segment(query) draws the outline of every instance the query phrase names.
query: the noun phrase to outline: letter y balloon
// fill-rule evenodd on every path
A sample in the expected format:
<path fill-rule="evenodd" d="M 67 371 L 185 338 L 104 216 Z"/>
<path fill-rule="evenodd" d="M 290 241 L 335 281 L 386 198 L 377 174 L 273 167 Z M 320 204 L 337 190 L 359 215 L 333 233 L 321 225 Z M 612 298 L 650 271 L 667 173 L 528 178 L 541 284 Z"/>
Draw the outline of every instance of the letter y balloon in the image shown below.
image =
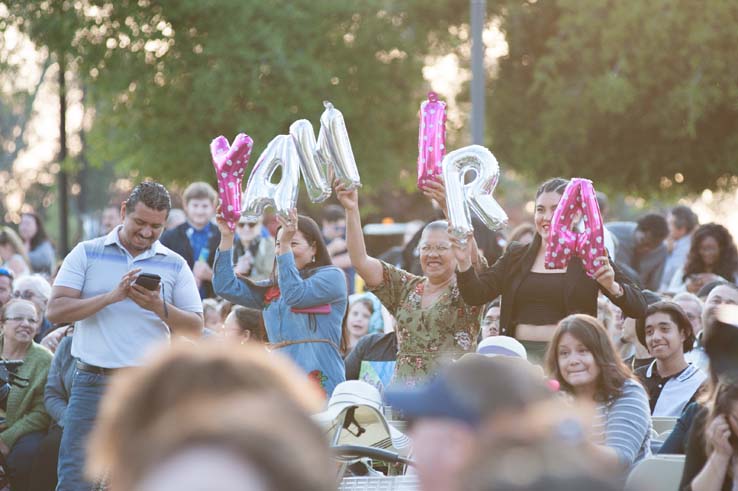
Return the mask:
<path fill-rule="evenodd" d="M 241 203 L 241 191 L 242 181 L 252 151 L 253 141 L 249 136 L 243 133 L 239 133 L 234 140 L 232 146 L 224 136 L 219 136 L 211 142 L 210 149 L 213 165 L 216 170 L 221 204 L 221 213 L 231 229 L 235 231 L 235 226 L 240 217 Z"/>

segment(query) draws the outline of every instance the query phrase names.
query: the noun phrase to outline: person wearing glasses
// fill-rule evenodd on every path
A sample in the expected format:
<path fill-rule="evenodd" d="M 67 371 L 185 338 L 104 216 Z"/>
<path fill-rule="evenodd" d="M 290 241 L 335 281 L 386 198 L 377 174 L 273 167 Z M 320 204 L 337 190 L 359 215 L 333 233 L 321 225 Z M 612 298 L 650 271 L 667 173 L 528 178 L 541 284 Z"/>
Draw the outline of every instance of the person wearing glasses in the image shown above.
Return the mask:
<path fill-rule="evenodd" d="M 51 293 L 51 286 L 47 280 L 39 274 L 22 277 L 15 281 L 13 295 L 16 298 L 20 298 L 30 301 L 35 304 L 40 314 L 41 322 L 34 340 L 38 343 L 50 332 L 53 330 L 53 326 L 46 317 L 46 310 Z"/>
<path fill-rule="evenodd" d="M 51 353 L 33 341 L 41 317 L 34 303 L 21 299 L 12 299 L 2 308 L 2 327 L 3 333 L 0 337 L 0 350 L 3 360 L 22 360 L 23 364 L 18 369 L 16 373 L 23 387 L 11 384 L 5 398 L 0 399 L 0 404 L 5 413 L 5 421 L 0 430 L 0 451 L 6 459 L 6 475 L 10 475 L 12 489 L 27 489 L 30 476 L 31 465 L 50 422 L 44 403 L 44 390 L 52 357 Z"/>
<path fill-rule="evenodd" d="M 262 218 L 252 219 L 242 217 L 237 225 L 237 233 L 238 239 L 234 244 L 235 273 L 240 277 L 256 281 L 268 279 L 273 268 L 275 253 L 274 238 L 262 235 Z"/>
<path fill-rule="evenodd" d="M 9 269 L 0 267 L 0 308 L 6 304 L 12 297 L 13 293 L 13 289 L 14 273 Z"/>
<path fill-rule="evenodd" d="M 338 199 L 346 211 L 347 245 L 352 265 L 363 279 L 369 291 L 375 294 L 397 321 L 396 330 L 399 349 L 395 366 L 394 380 L 407 385 L 414 385 L 437 371 L 441 360 L 448 358 L 457 358 L 468 352 L 474 352 L 480 325 L 481 307 L 467 305 L 462 298 L 456 283 L 455 273 L 457 262 L 453 252 L 448 231 L 448 223 L 443 220 L 433 221 L 425 226 L 418 245 L 422 276 L 415 275 L 368 255 L 362 232 L 357 190 L 348 190 L 341 184 L 336 184 L 335 188 Z M 486 264 L 479 254 L 475 254 L 475 264 Z M 441 192 L 436 198 L 445 201 Z"/>

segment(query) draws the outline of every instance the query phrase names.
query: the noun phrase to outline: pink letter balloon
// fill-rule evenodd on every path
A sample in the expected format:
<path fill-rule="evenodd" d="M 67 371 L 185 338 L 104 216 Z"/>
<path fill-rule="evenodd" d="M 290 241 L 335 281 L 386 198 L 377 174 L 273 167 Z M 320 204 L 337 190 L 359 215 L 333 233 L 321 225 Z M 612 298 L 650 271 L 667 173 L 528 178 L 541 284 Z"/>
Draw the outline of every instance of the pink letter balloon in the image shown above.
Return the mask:
<path fill-rule="evenodd" d="M 329 102 L 325 101 L 324 105 L 325 109 L 320 119 L 321 127 L 317 141 L 317 154 L 321 162 L 320 167 L 327 168 L 332 167 L 338 180 L 346 185 L 347 189 L 354 189 L 362 186 L 342 113 Z"/>
<path fill-rule="evenodd" d="M 587 179 L 573 178 L 567 186 L 554 212 L 545 251 L 545 268 L 550 269 L 562 269 L 567 267 L 572 255 L 580 258 L 583 262 L 587 275 L 593 278 L 595 272 L 601 267 L 599 258 L 607 255 L 604 243 L 604 236 L 602 219 L 592 182 Z"/>
<path fill-rule="evenodd" d="M 438 100 L 437 94 L 433 92 L 428 92 L 428 99 L 421 104 L 419 116 L 420 120 L 418 145 L 419 151 L 417 166 L 418 175 L 417 182 L 418 189 L 423 189 L 426 181 L 433 180 L 438 176 L 442 175 L 442 161 L 445 154 L 446 120 L 446 103 Z"/>
<path fill-rule="evenodd" d="M 288 135 L 277 135 L 268 145 L 259 158 L 250 175 L 243 197 L 242 215 L 251 219 L 255 219 L 263 213 L 264 208 L 268 205 L 274 207 L 277 212 L 285 217 L 289 217 L 289 210 L 295 207 L 298 193 L 299 177 L 299 159 L 292 138 Z M 274 173 L 281 166 L 282 174 L 279 184 L 274 184 L 270 181 Z"/>
<path fill-rule="evenodd" d="M 470 208 L 489 229 L 496 230 L 504 226 L 507 222 L 508 218 L 505 212 L 492 196 L 499 178 L 499 165 L 492 153 L 485 147 L 477 145 L 472 145 L 453 151 L 445 156 L 442 163 L 443 174 L 446 190 L 447 212 L 453 234 L 463 242 L 473 230 L 471 217 L 469 212 Z M 464 185 L 464 176 L 469 171 L 473 171 L 475 176 L 474 180 Z"/>
<path fill-rule="evenodd" d="M 252 151 L 253 141 L 249 136 L 240 132 L 233 141 L 233 145 L 229 145 L 228 140 L 223 136 L 219 136 L 211 142 L 210 147 L 212 162 L 217 174 L 219 193 L 221 204 L 221 213 L 233 231 L 240 217 L 241 203 L 241 192 L 242 180 Z"/>

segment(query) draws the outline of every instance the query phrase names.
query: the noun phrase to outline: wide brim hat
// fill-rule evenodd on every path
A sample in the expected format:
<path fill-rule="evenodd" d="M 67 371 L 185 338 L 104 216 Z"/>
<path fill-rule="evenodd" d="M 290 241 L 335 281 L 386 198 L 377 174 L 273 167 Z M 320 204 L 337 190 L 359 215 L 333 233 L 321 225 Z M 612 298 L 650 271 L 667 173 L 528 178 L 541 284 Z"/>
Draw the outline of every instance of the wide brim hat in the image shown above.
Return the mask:
<path fill-rule="evenodd" d="M 363 381 L 354 380 L 343 382 L 336 387 L 329 401 L 326 410 L 313 416 L 314 420 L 327 432 L 332 445 L 356 445 L 372 447 L 393 451 L 403 456 L 409 456 L 411 452 L 411 441 L 409 437 L 387 422 L 383 412 L 382 400 L 378 390 L 373 386 Z"/>

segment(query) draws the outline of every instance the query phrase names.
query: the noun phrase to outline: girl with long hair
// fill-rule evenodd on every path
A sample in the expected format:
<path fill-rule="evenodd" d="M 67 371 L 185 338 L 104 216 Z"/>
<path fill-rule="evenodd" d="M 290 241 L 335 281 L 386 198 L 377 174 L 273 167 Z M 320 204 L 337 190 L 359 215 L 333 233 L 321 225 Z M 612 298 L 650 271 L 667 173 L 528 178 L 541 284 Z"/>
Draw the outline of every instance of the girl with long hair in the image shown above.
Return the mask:
<path fill-rule="evenodd" d="M 732 283 L 738 282 L 738 251 L 733 238 L 729 231 L 721 225 L 716 223 L 708 223 L 698 227 L 693 234 L 690 249 L 684 267 L 676 272 L 667 291 L 676 292 L 685 290 L 696 294 L 705 285 L 715 280 L 722 278 Z"/>
<path fill-rule="evenodd" d="M 650 437 L 651 423 L 649 401 L 645 390 L 634 378 L 631 371 L 620 359 L 605 328 L 596 318 L 582 314 L 573 314 L 560 321 L 554 334 L 546 355 L 546 370 L 549 376 L 559 382 L 562 391 L 573 396 L 575 403 L 595 405 L 596 414 L 592 429 L 592 452 L 622 470 L 628 470 L 650 454 Z"/>
<path fill-rule="evenodd" d="M 32 272 L 50 275 L 54 270 L 56 260 L 56 256 L 54 248 L 46 233 L 43 221 L 37 212 L 26 212 L 21 214 L 21 220 L 19 226 L 19 234 L 24 243 L 25 249 L 29 259 Z"/>

